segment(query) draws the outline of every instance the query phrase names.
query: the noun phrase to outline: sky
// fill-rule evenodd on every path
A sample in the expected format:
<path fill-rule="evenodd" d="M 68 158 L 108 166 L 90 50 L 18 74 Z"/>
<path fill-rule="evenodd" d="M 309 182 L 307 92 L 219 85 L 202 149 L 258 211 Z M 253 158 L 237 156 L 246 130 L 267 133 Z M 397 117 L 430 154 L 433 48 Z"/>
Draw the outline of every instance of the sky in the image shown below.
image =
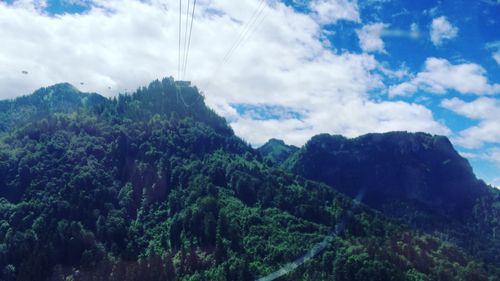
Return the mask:
<path fill-rule="evenodd" d="M 319 133 L 339 134 L 354 137 L 370 132 L 405 131 L 415 132 L 419 131 L 448 136 L 459 152 L 470 161 L 477 175 L 493 186 L 500 186 L 500 0 L 455 0 L 451 1 L 411 0 L 197 0 L 193 14 L 193 0 L 0 0 L 0 99 L 8 99 L 31 93 L 38 88 L 62 82 L 70 82 L 82 91 L 99 93 L 109 97 L 131 92 L 155 79 L 172 76 L 176 79 L 192 81 L 204 94 L 206 103 L 229 121 L 236 134 L 256 147 L 272 138 L 279 138 L 290 144 L 301 146 L 312 136 Z"/>

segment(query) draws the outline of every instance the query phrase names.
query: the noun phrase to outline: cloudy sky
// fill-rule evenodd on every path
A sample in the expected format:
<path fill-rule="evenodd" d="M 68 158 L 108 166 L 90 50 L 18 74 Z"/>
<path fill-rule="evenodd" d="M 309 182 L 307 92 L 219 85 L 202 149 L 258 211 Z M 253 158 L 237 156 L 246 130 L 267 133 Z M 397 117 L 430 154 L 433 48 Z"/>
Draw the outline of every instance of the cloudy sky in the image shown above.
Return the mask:
<path fill-rule="evenodd" d="M 131 91 L 157 78 L 169 76 L 192 81 L 203 91 L 209 106 L 228 119 L 238 135 L 257 147 L 271 137 L 280 138 L 291 144 L 302 145 L 314 134 L 325 132 L 353 137 L 370 132 L 383 132 L 396 130 L 421 131 L 449 136 L 459 152 L 470 160 L 477 174 L 489 183 L 500 187 L 500 2 L 496 0 L 413 1 L 389 0 L 197 0 L 185 71 L 179 71 L 179 0 L 0 0 L 0 99 L 11 98 L 30 93 L 40 87 L 62 82 L 70 82 L 81 90 L 95 92 L 108 96 Z M 193 1 L 181 0 L 181 62 L 185 59 L 184 48 L 185 36 L 191 25 L 187 15 L 192 13 Z"/>

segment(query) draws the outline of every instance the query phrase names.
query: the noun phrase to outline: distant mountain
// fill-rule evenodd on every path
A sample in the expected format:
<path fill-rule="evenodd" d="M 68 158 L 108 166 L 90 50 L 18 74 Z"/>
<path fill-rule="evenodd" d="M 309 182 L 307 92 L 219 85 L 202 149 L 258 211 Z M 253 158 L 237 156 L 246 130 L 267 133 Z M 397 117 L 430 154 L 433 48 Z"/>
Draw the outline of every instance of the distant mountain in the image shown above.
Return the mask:
<path fill-rule="evenodd" d="M 455 217 L 460 217 L 462 211 L 470 209 L 477 198 L 489 191 L 486 185 L 475 177 L 469 163 L 455 151 L 447 138 L 420 133 L 415 134 L 400 132 L 394 132 L 383 134 L 369 134 L 353 139 L 348 139 L 341 136 L 320 135 L 313 137 L 296 157 L 291 167 L 293 171 L 311 179 L 326 182 L 344 193 L 354 196 L 362 189 L 366 192 L 367 203 L 378 208 L 397 200 L 410 201 L 424 208 L 433 209 L 440 213 L 451 214 Z"/>
<path fill-rule="evenodd" d="M 256 150 L 266 159 L 268 159 L 277 164 L 281 164 L 288 159 L 291 155 L 299 150 L 299 148 L 295 146 L 285 144 L 283 140 L 274 139 L 270 139 L 270 140 Z"/>
<path fill-rule="evenodd" d="M 427 234 L 396 221 L 363 204 L 359 204 L 329 186 L 286 171 L 269 161 L 261 161 L 263 152 L 254 150 L 234 134 L 225 120 L 206 107 L 197 88 L 169 79 L 153 82 L 131 94 L 108 99 L 95 94 L 81 93 L 69 84 L 61 84 L 39 90 L 31 95 L 0 103 L 2 131 L 0 135 L 0 280 L 64 280 L 85 281 L 90 280 L 143 281 L 254 280 L 278 272 L 288 271 L 280 280 L 316 280 L 357 281 L 386 280 L 403 281 L 426 280 L 476 280 L 493 281 L 500 273 L 498 263 L 489 262 L 486 256 L 499 251 L 495 245 L 483 255 L 471 256 L 446 236 Z M 295 149 L 275 140 L 266 154 L 282 160 Z M 486 229 L 498 218 L 489 213 L 474 225 Z M 487 214 L 481 207 L 489 208 L 491 202 L 485 200 L 483 205 L 473 205 L 478 214 Z M 290 156 L 284 165 L 304 153 L 304 148 Z M 370 203 L 370 197 L 359 195 L 359 199 Z M 470 235 L 471 244 L 479 238 Z"/>
<path fill-rule="evenodd" d="M 29 122 L 38 120 L 51 114 L 79 112 L 85 110 L 97 110 L 109 101 L 105 98 L 95 93 L 83 93 L 70 84 L 66 83 L 61 83 L 46 88 L 42 88 L 34 92 L 32 95 L 20 97 L 14 100 L 6 100 L 0 101 L 0 133 L 8 131 L 14 128 L 19 127 Z"/>
<path fill-rule="evenodd" d="M 500 227 L 500 198 L 498 190 L 488 186 L 482 181 L 476 178 L 468 161 L 459 155 L 446 137 L 429 135 L 424 133 L 391 132 L 383 134 L 369 134 L 352 139 L 337 135 L 320 134 L 314 137 L 298 152 L 287 159 L 283 165 L 295 173 L 309 179 L 323 182 L 354 198 L 360 191 L 365 194 L 365 203 L 392 217 L 400 219 L 413 226 L 428 231 L 438 231 L 447 235 L 471 251 L 481 255 L 483 251 L 495 250 L 486 256 L 500 262 L 500 241 L 496 233 Z M 475 236 L 476 242 L 470 243 L 470 236 Z M 484 217 L 490 218 L 485 222 Z"/>

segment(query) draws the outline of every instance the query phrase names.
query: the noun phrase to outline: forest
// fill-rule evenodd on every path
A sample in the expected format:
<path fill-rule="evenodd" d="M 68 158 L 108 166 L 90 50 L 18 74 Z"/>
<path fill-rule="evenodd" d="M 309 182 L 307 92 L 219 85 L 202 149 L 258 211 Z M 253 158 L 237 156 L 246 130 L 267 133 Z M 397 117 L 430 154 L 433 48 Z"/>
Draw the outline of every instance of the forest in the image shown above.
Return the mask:
<path fill-rule="evenodd" d="M 278 280 L 368 280 L 372 281 L 477 280 L 491 281 L 500 280 L 499 237 L 500 200 L 498 192 L 487 186 L 465 185 L 462 189 L 476 195 L 467 205 L 473 215 L 465 214 L 463 220 L 456 218 L 442 229 L 428 227 L 441 223 L 450 213 L 425 212 L 426 228 L 411 224 L 376 204 L 368 188 L 359 205 L 353 198 L 366 191 L 363 184 L 348 186 L 305 170 L 305 148 L 277 148 L 279 159 L 268 156 L 236 136 L 225 120 L 207 107 L 198 88 L 177 83 L 172 77 L 154 81 L 131 94 L 108 99 L 93 93 L 82 93 L 69 84 L 59 84 L 38 90 L 30 95 L 0 102 L 0 280 L 190 280 L 255 280 L 271 273 L 300 257 L 334 232 L 334 236 L 320 253 Z M 422 209 L 410 209 L 404 214 L 409 215 Z M 327 167 L 329 162 L 317 162 L 317 166 Z M 458 236 L 454 232 L 466 233 L 467 237 Z"/>

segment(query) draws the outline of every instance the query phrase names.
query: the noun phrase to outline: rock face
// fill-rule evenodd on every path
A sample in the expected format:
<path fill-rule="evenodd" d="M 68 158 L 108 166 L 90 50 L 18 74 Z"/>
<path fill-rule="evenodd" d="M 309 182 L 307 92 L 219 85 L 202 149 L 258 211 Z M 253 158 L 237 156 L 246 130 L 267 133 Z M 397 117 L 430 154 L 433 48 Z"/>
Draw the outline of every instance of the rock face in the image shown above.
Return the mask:
<path fill-rule="evenodd" d="M 342 136 L 323 134 L 314 137 L 295 155 L 285 163 L 291 170 L 309 179 L 325 182 L 340 191 L 354 197 L 361 192 L 365 193 L 364 202 L 373 207 L 380 209 L 391 209 L 391 212 L 399 212 L 393 208 L 396 201 L 400 205 L 412 206 L 416 209 L 461 218 L 464 212 L 470 211 L 475 201 L 488 190 L 487 186 L 481 181 L 476 178 L 468 161 L 459 155 L 446 137 L 429 135 L 424 133 L 391 132 L 383 134 L 369 134 L 353 139 L 348 139 Z"/>

